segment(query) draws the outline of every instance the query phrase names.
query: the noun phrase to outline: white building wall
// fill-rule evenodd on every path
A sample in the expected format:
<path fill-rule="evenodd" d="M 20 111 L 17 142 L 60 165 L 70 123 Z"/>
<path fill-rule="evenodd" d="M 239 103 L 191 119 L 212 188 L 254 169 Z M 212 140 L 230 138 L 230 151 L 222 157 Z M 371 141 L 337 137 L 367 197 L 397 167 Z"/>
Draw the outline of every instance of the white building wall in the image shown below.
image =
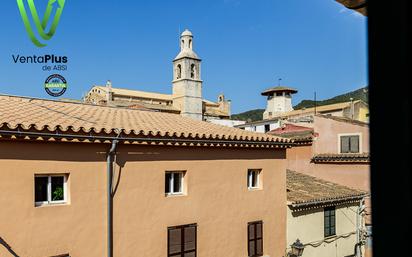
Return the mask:
<path fill-rule="evenodd" d="M 303 254 L 304 257 L 343 257 L 354 254 L 354 249 L 356 242 L 356 216 L 357 206 L 356 204 L 336 206 L 336 236 L 327 238 L 328 243 L 324 241 L 324 213 L 323 208 L 303 211 L 294 214 L 289 207 L 287 211 L 287 240 L 288 252 L 290 249 L 290 245 L 294 243 L 298 239 L 305 245 L 309 243 L 315 246 L 306 245 Z"/>
<path fill-rule="evenodd" d="M 235 120 L 216 119 L 215 119 L 207 119 L 206 121 L 210 122 L 214 124 L 222 125 L 224 126 L 233 127 L 237 125 L 240 125 L 245 124 L 245 121 Z"/>
<path fill-rule="evenodd" d="M 268 124 L 270 125 L 270 130 L 268 131 L 276 129 L 280 127 L 280 122 L 278 121 L 269 121 L 265 123 L 253 124 L 248 124 L 244 126 L 240 126 L 242 127 L 247 131 L 253 131 L 263 133 L 265 133 L 265 125 Z"/>
<path fill-rule="evenodd" d="M 276 93 L 275 95 L 268 98 L 267 103 L 266 109 L 263 115 L 263 119 L 269 119 L 276 115 L 283 113 L 288 112 L 293 110 L 292 104 L 292 100 L 291 95 L 286 95 L 284 91 L 281 96 L 276 96 Z"/>

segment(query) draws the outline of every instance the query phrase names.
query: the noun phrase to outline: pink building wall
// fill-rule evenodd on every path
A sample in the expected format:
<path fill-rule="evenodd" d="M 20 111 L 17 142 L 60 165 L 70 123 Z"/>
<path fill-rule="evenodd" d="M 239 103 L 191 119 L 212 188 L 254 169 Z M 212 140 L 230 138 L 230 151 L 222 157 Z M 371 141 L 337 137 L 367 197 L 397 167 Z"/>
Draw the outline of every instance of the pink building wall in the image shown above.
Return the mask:
<path fill-rule="evenodd" d="M 335 153 L 339 153 L 339 134 L 348 134 L 352 133 L 356 134 L 360 134 L 360 153 L 369 153 L 369 126 L 366 124 L 362 125 L 358 124 L 354 124 L 347 122 L 338 121 L 328 118 L 320 117 L 315 115 L 314 124 L 314 131 L 320 135 L 313 141 L 314 150 L 314 154 Z"/>
<path fill-rule="evenodd" d="M 303 173 L 346 186 L 370 192 L 370 163 L 313 163 L 311 160 L 313 156 L 320 154 L 338 154 L 340 150 L 338 136 L 342 134 L 356 133 L 360 134 L 360 153 L 369 153 L 369 128 L 367 124 L 363 125 L 358 125 L 326 118 L 316 116 L 314 122 L 314 131 L 317 135 L 311 144 L 292 147 L 287 150 L 287 165 L 288 169 Z M 371 223 L 371 208 L 370 199 L 366 199 L 367 215 L 367 223 Z"/>

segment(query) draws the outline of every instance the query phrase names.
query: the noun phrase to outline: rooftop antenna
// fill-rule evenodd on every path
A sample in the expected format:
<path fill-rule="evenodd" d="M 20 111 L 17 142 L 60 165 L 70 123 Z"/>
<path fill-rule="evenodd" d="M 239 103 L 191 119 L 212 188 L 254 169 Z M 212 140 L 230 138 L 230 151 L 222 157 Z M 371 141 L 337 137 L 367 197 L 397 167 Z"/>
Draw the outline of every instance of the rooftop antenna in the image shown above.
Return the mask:
<path fill-rule="evenodd" d="M 314 91 L 314 110 L 315 116 L 317 113 L 317 98 L 316 91 Z"/>

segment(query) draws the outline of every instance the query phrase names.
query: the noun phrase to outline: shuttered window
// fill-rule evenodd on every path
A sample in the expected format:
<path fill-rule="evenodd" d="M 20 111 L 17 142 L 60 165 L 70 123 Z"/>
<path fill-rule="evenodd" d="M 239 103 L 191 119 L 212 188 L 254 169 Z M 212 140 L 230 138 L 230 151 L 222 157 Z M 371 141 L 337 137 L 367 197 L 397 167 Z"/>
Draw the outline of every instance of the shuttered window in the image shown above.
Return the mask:
<path fill-rule="evenodd" d="M 336 235 L 336 224 L 335 207 L 326 207 L 328 208 L 324 208 L 324 236 L 327 237 L 331 236 Z"/>
<path fill-rule="evenodd" d="M 359 153 L 359 135 L 353 135 L 349 136 L 342 136 L 340 137 L 341 153 Z"/>
<path fill-rule="evenodd" d="M 261 221 L 255 221 L 257 222 L 252 222 L 248 223 L 248 256 L 251 257 L 263 256 L 263 222 Z"/>
<path fill-rule="evenodd" d="M 168 257 L 196 257 L 197 255 L 196 249 L 197 241 L 197 224 L 188 224 L 190 225 L 185 225 L 173 227 L 168 227 Z"/>

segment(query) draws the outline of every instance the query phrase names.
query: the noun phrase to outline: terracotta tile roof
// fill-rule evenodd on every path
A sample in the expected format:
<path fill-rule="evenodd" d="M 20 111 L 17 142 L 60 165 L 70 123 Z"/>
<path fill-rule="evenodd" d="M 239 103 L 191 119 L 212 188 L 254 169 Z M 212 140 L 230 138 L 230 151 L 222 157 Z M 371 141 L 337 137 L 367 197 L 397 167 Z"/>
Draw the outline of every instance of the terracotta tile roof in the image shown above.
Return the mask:
<path fill-rule="evenodd" d="M 176 113 L 180 113 L 180 110 L 176 109 L 174 106 L 170 105 L 153 104 L 144 102 L 139 102 L 119 101 L 118 100 L 114 102 L 110 102 L 105 106 L 116 107 L 124 107 L 136 109 L 145 110 L 150 111 L 148 110 L 155 111 L 161 111 Z"/>
<path fill-rule="evenodd" d="M 283 125 L 283 126 L 273 130 L 267 132 L 267 134 L 285 137 L 307 137 L 313 135 L 315 129 L 302 126 L 287 123 Z"/>
<path fill-rule="evenodd" d="M 322 204 L 334 202 L 341 202 L 359 199 L 369 194 L 363 191 L 354 189 L 341 185 L 304 174 L 289 170 L 287 170 L 287 200 L 292 207 L 299 207 Z"/>
<path fill-rule="evenodd" d="M 315 129 L 302 126 L 295 125 L 293 124 L 287 123 L 283 125 L 285 126 L 267 132 L 267 134 L 286 138 L 293 139 L 295 144 L 300 144 L 298 145 L 306 144 L 304 145 L 311 144 L 312 144 L 314 136 L 315 136 L 314 130 Z"/>
<path fill-rule="evenodd" d="M 112 87 L 112 93 L 116 95 L 129 96 L 143 98 L 151 99 L 155 99 L 171 101 L 172 99 L 172 95 L 152 92 L 133 90 L 120 88 L 116 88 Z M 95 86 L 94 88 L 107 92 L 108 88 L 105 86 Z"/>
<path fill-rule="evenodd" d="M 344 154 L 319 154 L 312 157 L 312 162 L 317 163 L 370 163 L 370 154 L 368 153 L 358 153 L 360 154 L 352 153 L 346 153 Z"/>
<path fill-rule="evenodd" d="M 269 134 L 280 135 L 292 133 L 299 132 L 308 132 L 306 131 L 312 132 L 313 130 L 313 128 L 303 127 L 305 126 L 300 126 L 292 124 L 287 123 L 282 126 L 282 127 L 272 130 L 268 132 Z"/>
<path fill-rule="evenodd" d="M 260 133 L 251 132 L 187 118 L 174 114 L 138 110 L 134 109 L 120 108 L 48 100 L 11 96 L 0 95 L 0 133 L 23 131 L 55 133 L 57 135 L 73 135 L 115 136 L 121 131 L 122 138 L 136 139 L 141 138 L 145 140 L 149 138 L 156 140 L 187 140 L 184 142 L 193 142 L 206 141 L 215 144 L 230 144 L 236 146 L 244 146 L 275 147 L 292 146 L 292 141 Z"/>

